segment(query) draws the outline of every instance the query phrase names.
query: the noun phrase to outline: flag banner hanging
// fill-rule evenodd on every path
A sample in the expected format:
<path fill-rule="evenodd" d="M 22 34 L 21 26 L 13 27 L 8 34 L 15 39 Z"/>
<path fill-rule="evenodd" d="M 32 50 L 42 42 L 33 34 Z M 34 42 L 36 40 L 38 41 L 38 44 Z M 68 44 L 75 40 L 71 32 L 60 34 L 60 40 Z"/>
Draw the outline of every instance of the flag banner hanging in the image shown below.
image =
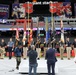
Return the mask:
<path fill-rule="evenodd" d="M 31 21 L 31 23 L 30 34 L 29 41 L 31 45 L 32 38 L 34 37 L 32 37 L 33 35 L 33 21 Z"/>
<path fill-rule="evenodd" d="M 26 33 L 26 31 L 24 31 L 23 38 L 23 45 L 25 45 Z"/>
<path fill-rule="evenodd" d="M 0 5 L 0 19 L 8 19 L 9 15 L 9 5 L 1 4 Z"/>
<path fill-rule="evenodd" d="M 28 13 L 29 14 L 33 12 L 33 4 L 28 2 L 23 5 L 25 8 L 26 9 L 26 13 Z"/>
<path fill-rule="evenodd" d="M 46 43 L 48 43 L 48 39 L 49 39 L 48 35 L 48 31 L 46 31 Z"/>
<path fill-rule="evenodd" d="M 49 27 L 48 22 L 48 18 L 46 16 L 45 21 L 45 25 L 46 37 L 46 42 L 48 42 L 49 36 Z"/>
<path fill-rule="evenodd" d="M 54 21 L 54 17 L 51 17 L 51 28 L 52 34 L 55 30 L 55 26 Z"/>
<path fill-rule="evenodd" d="M 56 13 L 57 9 L 57 2 L 50 2 L 49 6 L 50 6 L 49 12 L 50 11 L 52 13 Z"/>
<path fill-rule="evenodd" d="M 57 4 L 57 8 L 56 15 L 59 16 L 59 17 L 64 15 L 64 11 L 63 2 L 58 2 Z"/>
<path fill-rule="evenodd" d="M 71 2 L 63 2 L 63 6 L 65 7 L 65 16 L 68 17 L 72 17 L 72 11 Z"/>
<path fill-rule="evenodd" d="M 25 18 L 26 15 L 25 8 L 23 5 L 23 3 L 18 4 L 20 3 L 15 3 L 17 4 L 12 4 L 12 17 L 16 19 L 21 18 Z"/>
<path fill-rule="evenodd" d="M 72 10 L 71 12 L 72 7 L 71 9 L 71 3 L 69 2 L 61 2 L 57 3 L 57 13 L 56 11 L 57 16 L 62 17 L 71 17 L 72 15 Z"/>
<path fill-rule="evenodd" d="M 30 31 L 29 43 L 31 43 L 32 39 L 33 31 L 31 28 Z"/>
<path fill-rule="evenodd" d="M 60 23 L 61 33 L 61 40 L 64 44 L 64 33 L 63 22 L 61 18 L 61 25 Z"/>
<path fill-rule="evenodd" d="M 72 17 L 72 10 L 71 3 L 69 2 L 50 2 L 49 7 L 50 5 L 50 7 L 49 11 L 53 14 L 55 14 L 55 16 L 62 17 Z"/>

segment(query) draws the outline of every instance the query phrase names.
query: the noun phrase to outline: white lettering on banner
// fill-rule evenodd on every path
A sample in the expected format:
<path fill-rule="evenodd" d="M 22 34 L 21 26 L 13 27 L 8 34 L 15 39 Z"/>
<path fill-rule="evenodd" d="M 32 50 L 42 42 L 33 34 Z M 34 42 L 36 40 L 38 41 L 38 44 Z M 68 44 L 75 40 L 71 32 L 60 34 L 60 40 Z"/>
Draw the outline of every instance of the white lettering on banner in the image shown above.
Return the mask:
<path fill-rule="evenodd" d="M 51 2 L 47 2 L 45 1 L 44 0 L 43 5 L 48 4 Z"/>
<path fill-rule="evenodd" d="M 40 1 L 38 2 L 30 2 L 28 3 L 33 3 L 33 5 L 47 5 L 51 2 L 46 1 L 42 2 Z"/>
<path fill-rule="evenodd" d="M 41 5 L 43 3 L 39 2 L 33 2 L 33 5 Z"/>

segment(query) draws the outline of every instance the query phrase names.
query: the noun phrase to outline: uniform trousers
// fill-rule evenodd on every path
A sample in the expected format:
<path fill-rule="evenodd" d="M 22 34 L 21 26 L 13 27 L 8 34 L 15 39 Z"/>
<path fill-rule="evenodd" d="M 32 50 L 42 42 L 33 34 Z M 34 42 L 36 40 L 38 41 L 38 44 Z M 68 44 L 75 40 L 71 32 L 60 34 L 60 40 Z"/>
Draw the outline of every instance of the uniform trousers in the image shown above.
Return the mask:
<path fill-rule="evenodd" d="M 27 58 L 27 54 L 28 48 L 27 47 L 23 47 L 23 57 L 24 59 Z"/>

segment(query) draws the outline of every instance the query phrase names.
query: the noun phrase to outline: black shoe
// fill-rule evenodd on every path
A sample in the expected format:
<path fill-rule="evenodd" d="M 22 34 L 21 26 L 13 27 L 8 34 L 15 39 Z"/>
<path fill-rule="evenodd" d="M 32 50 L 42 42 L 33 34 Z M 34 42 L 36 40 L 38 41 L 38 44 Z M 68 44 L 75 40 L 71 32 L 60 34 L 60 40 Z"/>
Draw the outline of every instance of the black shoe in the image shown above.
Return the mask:
<path fill-rule="evenodd" d="M 10 57 L 9 59 L 11 59 Z"/>
<path fill-rule="evenodd" d="M 26 60 L 26 58 L 23 59 Z"/>
<path fill-rule="evenodd" d="M 63 58 L 60 59 L 63 60 Z"/>
<path fill-rule="evenodd" d="M 70 58 L 67 59 L 70 60 Z"/>
<path fill-rule="evenodd" d="M 17 70 L 19 70 L 19 67 L 16 67 Z"/>
<path fill-rule="evenodd" d="M 11 70 L 9 70 L 9 72 L 13 72 L 15 70 L 13 69 Z"/>
<path fill-rule="evenodd" d="M 40 60 L 40 58 L 37 59 Z"/>

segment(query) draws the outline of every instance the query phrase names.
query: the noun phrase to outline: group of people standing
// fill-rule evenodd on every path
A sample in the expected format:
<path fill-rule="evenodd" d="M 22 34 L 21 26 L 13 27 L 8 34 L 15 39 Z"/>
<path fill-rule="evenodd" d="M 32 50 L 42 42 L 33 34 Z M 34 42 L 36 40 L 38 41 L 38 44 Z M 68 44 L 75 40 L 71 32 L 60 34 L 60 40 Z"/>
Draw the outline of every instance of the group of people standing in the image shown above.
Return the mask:
<path fill-rule="evenodd" d="M 6 43 L 4 39 L 1 40 L 0 47 L 0 58 L 2 58 L 3 59 L 5 55 L 6 52 L 10 53 L 7 55 L 9 55 L 9 59 L 13 58 L 12 57 L 12 52 L 15 48 L 16 47 L 19 45 L 21 45 L 22 49 L 23 54 L 22 52 L 23 58 L 24 59 L 28 58 L 27 57 L 27 53 L 31 45 L 35 45 L 35 50 L 37 51 L 38 55 L 39 56 L 36 58 L 40 59 L 41 55 L 41 49 L 42 51 L 41 45 L 43 44 L 43 54 L 45 58 L 46 50 L 48 49 L 48 45 L 50 42 L 53 47 L 51 47 L 56 49 L 56 44 L 57 46 L 56 41 L 56 39 L 53 39 L 54 42 L 52 44 L 52 42 L 50 39 L 47 43 L 45 38 L 43 43 L 42 42 L 40 39 L 37 39 L 35 42 L 32 38 L 30 45 L 28 47 L 28 40 L 26 37 L 23 41 L 23 38 L 22 41 L 19 39 L 15 39 L 15 41 L 11 40 L 13 39 L 11 37 L 10 40 Z M 66 48 L 67 55 L 67 59 L 71 60 L 70 59 L 71 55 L 71 50 L 74 50 L 76 56 L 76 37 L 73 42 L 69 40 L 71 39 L 67 38 L 66 39 L 64 44 L 61 40 L 58 42 L 59 47 L 60 57 L 63 61 L 63 57 L 64 51 Z M 24 44 L 22 43 L 25 42 Z"/>
<path fill-rule="evenodd" d="M 66 38 L 65 42 L 64 43 L 61 41 L 59 41 L 60 47 L 59 46 L 60 53 L 60 57 L 62 61 L 63 59 L 64 50 L 66 49 L 67 57 L 67 58 L 69 61 L 71 57 L 71 53 L 73 49 L 76 57 L 76 37 L 73 42 L 69 39 L 71 38 Z"/>
<path fill-rule="evenodd" d="M 42 44 L 41 40 L 37 38 L 37 40 L 35 41 L 32 39 L 30 44 L 29 45 L 28 47 L 28 39 L 27 38 L 23 39 L 22 38 L 22 42 L 19 38 L 16 38 L 14 42 L 11 37 L 7 43 L 6 43 L 4 39 L 1 40 L 0 45 L 0 58 L 3 59 L 5 55 L 3 54 L 5 54 L 7 50 L 6 49 L 8 48 L 9 55 L 9 59 L 13 58 L 12 57 L 12 50 L 15 54 L 16 58 L 16 64 L 17 62 L 16 67 L 16 69 L 19 69 L 19 66 L 21 62 L 21 57 L 23 56 L 24 61 L 27 57 L 28 55 L 29 59 L 29 75 L 31 75 L 32 68 L 34 68 L 34 75 L 36 75 L 37 65 L 38 65 L 37 60 L 38 59 L 40 59 L 41 48 L 41 44 Z M 52 66 L 52 71 L 53 75 L 55 75 L 55 71 L 54 70 L 55 66 L 55 62 L 57 61 L 55 54 L 56 50 L 55 47 L 55 43 L 56 39 L 54 38 L 51 39 L 50 38 L 48 42 L 46 42 L 45 38 L 43 43 L 44 45 L 44 56 L 47 61 L 47 63 L 48 75 L 50 75 L 50 66 Z M 63 60 L 63 56 L 65 48 L 66 48 L 67 54 L 67 59 L 70 60 L 71 54 L 71 50 L 74 49 L 75 53 L 75 57 L 76 55 L 76 37 L 72 43 L 70 40 L 70 38 L 66 38 L 66 39 L 65 43 L 60 40 L 59 43 L 60 56 L 61 60 Z"/>
<path fill-rule="evenodd" d="M 48 44 L 48 48 L 45 55 L 45 59 L 47 60 L 47 67 L 48 75 L 50 75 L 51 73 L 51 68 L 52 66 L 52 75 L 55 75 L 55 64 L 57 61 L 57 59 L 55 55 L 55 49 L 52 48 L 50 44 Z M 35 49 L 35 45 L 31 45 L 31 49 L 32 50 L 28 51 L 29 63 L 29 75 L 32 75 L 32 68 L 34 71 L 33 70 L 34 74 L 35 75 L 37 75 L 37 65 L 38 67 L 37 58 L 38 54 L 36 50 Z"/>
<path fill-rule="evenodd" d="M 14 43 L 11 37 L 7 43 L 6 43 L 4 39 L 1 40 L 0 45 L 0 58 L 3 59 L 4 59 L 4 57 L 7 51 L 9 52 L 9 59 L 13 58 L 12 57 L 12 52 L 14 48 Z"/>

